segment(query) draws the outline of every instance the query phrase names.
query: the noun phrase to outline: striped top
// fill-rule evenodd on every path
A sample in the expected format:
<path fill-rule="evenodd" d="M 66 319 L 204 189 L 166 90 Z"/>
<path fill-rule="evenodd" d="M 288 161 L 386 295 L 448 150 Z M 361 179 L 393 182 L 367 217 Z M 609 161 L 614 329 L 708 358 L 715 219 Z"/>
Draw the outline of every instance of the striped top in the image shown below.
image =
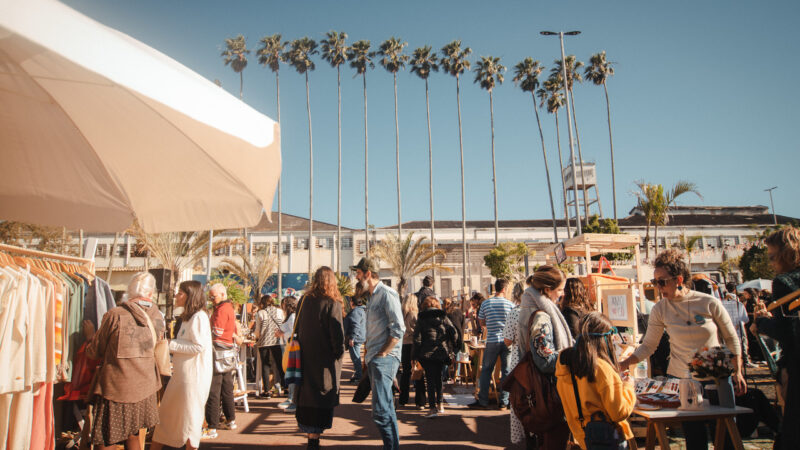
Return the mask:
<path fill-rule="evenodd" d="M 487 330 L 486 343 L 496 343 L 503 342 L 503 332 L 507 318 L 515 306 L 511 301 L 502 297 L 492 297 L 481 303 L 478 318 L 485 321 Z"/>

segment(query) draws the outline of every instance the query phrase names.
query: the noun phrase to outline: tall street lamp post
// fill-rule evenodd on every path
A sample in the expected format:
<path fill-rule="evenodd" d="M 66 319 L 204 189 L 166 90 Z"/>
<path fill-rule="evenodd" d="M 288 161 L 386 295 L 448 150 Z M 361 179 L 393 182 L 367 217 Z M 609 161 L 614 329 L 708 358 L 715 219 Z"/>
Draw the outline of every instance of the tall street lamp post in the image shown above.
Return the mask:
<path fill-rule="evenodd" d="M 566 61 L 564 47 L 564 36 L 574 36 L 580 34 L 580 31 L 559 32 L 547 31 L 541 31 L 540 34 L 547 36 L 559 36 L 561 49 L 562 62 L 564 95 L 566 100 L 566 106 L 569 144 L 571 159 L 571 168 L 573 185 L 574 199 L 574 205 L 576 221 L 576 228 L 578 236 L 582 233 L 580 222 L 581 218 L 578 206 L 578 201 L 577 180 L 575 168 L 575 156 L 573 144 L 572 123 L 570 104 L 570 99 L 568 90 Z"/>
<path fill-rule="evenodd" d="M 778 225 L 777 219 L 775 213 L 773 199 L 772 191 L 778 187 L 776 186 L 764 190 L 768 192 L 769 192 L 770 198 L 771 207 L 773 218 L 774 225 Z"/>

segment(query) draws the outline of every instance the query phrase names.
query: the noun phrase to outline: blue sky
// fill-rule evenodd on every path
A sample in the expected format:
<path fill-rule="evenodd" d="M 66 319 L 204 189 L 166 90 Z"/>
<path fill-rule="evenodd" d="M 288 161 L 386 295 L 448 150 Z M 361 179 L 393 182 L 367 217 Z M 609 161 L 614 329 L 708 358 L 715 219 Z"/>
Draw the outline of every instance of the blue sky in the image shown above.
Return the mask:
<path fill-rule="evenodd" d="M 481 56 L 497 56 L 508 69 L 505 83 L 494 90 L 495 134 L 500 219 L 550 218 L 541 148 L 531 98 L 512 83 L 514 65 L 528 55 L 549 67 L 560 54 L 557 38 L 539 36 L 539 30 L 582 30 L 581 36 L 566 38 L 566 52 L 587 63 L 591 54 L 605 50 L 617 73 L 609 82 L 616 163 L 618 214 L 623 218 L 635 202 L 631 193 L 636 179 L 670 186 L 679 179 L 696 183 L 704 198 L 682 198 L 681 204 L 730 205 L 769 205 L 768 187 L 779 186 L 773 193 L 777 213 L 800 218 L 800 204 L 794 200 L 800 190 L 800 148 L 796 136 L 800 91 L 796 79 L 800 38 L 794 30 L 800 11 L 798 2 L 701 1 L 639 2 L 430 1 L 385 2 L 381 1 L 171 1 L 69 0 L 64 3 L 159 50 L 237 95 L 240 79 L 219 57 L 225 38 L 243 34 L 253 52 L 244 74 L 244 101 L 270 117 L 276 116 L 274 75 L 256 61 L 259 38 L 280 32 L 286 40 L 307 36 L 320 41 L 329 29 L 348 32 L 350 42 L 368 38 L 375 47 L 393 35 L 408 42 L 407 52 L 427 44 L 437 49 L 456 38 L 473 49 L 472 64 Z M 378 65 L 367 74 L 369 111 L 370 223 L 380 227 L 396 223 L 394 102 L 391 75 Z M 406 70 L 398 75 L 403 220 L 428 220 L 428 151 L 423 81 Z M 336 71 L 319 58 L 310 78 L 314 155 L 314 217 L 319 220 L 336 223 L 337 180 Z M 435 213 L 438 220 L 461 219 L 455 79 L 439 72 L 430 78 L 434 168 Z M 281 100 L 284 212 L 308 216 L 308 139 L 304 78 L 285 65 L 281 69 Z M 461 87 L 468 220 L 493 219 L 488 94 L 472 83 L 473 75 L 464 74 Z M 361 80 L 350 67 L 343 67 L 343 199 L 342 224 L 363 228 L 363 102 Z M 575 88 L 577 117 L 584 159 L 598 163 L 600 193 L 605 216 L 612 216 L 611 169 L 603 88 L 586 83 Z M 554 117 L 541 111 L 556 204 L 561 202 Z M 564 159 L 568 152 L 564 114 L 560 114 Z"/>

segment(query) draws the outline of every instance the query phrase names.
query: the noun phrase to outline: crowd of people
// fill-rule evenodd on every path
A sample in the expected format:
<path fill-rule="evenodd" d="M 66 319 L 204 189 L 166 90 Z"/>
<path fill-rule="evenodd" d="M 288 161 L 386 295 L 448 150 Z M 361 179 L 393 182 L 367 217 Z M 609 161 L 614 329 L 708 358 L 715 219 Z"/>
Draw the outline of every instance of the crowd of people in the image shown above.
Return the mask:
<path fill-rule="evenodd" d="M 614 431 L 616 449 L 634 437 L 627 421 L 637 401 L 628 368 L 652 356 L 668 338 L 666 378 L 690 379 L 689 362 L 698 348 L 724 346 L 734 355 L 733 386 L 740 397 L 748 391 L 743 372 L 765 358 L 760 342 L 767 338 L 772 349 L 781 348 L 781 358 L 776 362 L 782 422 L 769 421 L 776 432 L 775 448 L 788 449 L 800 442 L 800 430 L 791 424 L 800 414 L 800 363 L 794 352 L 800 347 L 800 323 L 788 303 L 769 311 L 768 303 L 800 289 L 800 230 L 787 226 L 765 239 L 770 263 L 777 274 L 770 294 L 749 289 L 737 294 L 734 286 L 722 287 L 692 275 L 682 253 L 669 249 L 655 257 L 653 282 L 660 298 L 649 311 L 639 311 L 646 319 L 646 332 L 633 353 L 619 362 L 611 340 L 616 328 L 592 303 L 580 278 L 568 278 L 557 266 L 540 266 L 524 282 L 513 284 L 498 278 L 488 299 L 477 292 L 468 299 L 439 298 L 434 294 L 432 277 L 425 277 L 421 291 L 403 297 L 380 280 L 377 262 L 366 257 L 350 268 L 358 282 L 355 295 L 345 300 L 340 293 L 335 273 L 327 266 L 317 270 L 302 298 L 286 297 L 281 304 L 271 296 L 260 297 L 252 322 L 240 325 L 224 285 L 214 284 L 205 292 L 200 282 L 181 282 L 175 297 L 177 323 L 172 340 L 162 314 L 154 307 L 155 279 L 148 273 L 135 274 L 128 288 L 127 301 L 106 313 L 97 331 L 86 321 L 87 356 L 101 362 L 90 393 L 94 407 L 91 442 L 100 449 L 124 442 L 127 449 L 139 448 L 138 432 L 142 428 L 154 428 L 152 448 L 173 447 L 199 448 L 201 438 L 215 438 L 219 427 L 237 429 L 233 380 L 240 345 L 251 332 L 260 358 L 263 397 L 287 392 L 287 399 L 278 406 L 295 415 L 299 430 L 307 435 L 308 448 L 318 448 L 323 431 L 331 428 L 339 402 L 343 355 L 347 352 L 355 370 L 349 381 L 370 388 L 372 419 L 387 449 L 399 449 L 400 439 L 393 389 L 399 390 L 398 405 L 405 407 L 414 391 L 414 405 L 432 418 L 445 414 L 443 388 L 455 363 L 466 355 L 465 335 L 480 336 L 485 342 L 477 376 L 479 388 L 471 409 L 488 409 L 490 385 L 496 363 L 504 380 L 518 365 L 531 364 L 540 380 L 557 391 L 546 429 L 531 430 L 529 411 L 514 411 L 511 395 L 498 387 L 497 409 L 510 409 L 510 442 L 532 448 L 565 449 L 569 442 L 590 449 L 596 436 L 583 431 L 589 419 L 598 417 Z M 707 448 L 709 423 L 684 422 L 683 431 L 688 449 Z M 171 354 L 172 374 L 163 390 L 159 353 L 167 349 Z M 719 401 L 713 388 L 703 393 L 713 405 Z"/>

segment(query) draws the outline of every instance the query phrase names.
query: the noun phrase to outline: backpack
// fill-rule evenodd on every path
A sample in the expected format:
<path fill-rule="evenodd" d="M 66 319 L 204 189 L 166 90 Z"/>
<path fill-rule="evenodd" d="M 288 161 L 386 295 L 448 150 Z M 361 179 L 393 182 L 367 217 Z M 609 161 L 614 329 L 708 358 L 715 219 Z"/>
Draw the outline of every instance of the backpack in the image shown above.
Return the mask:
<path fill-rule="evenodd" d="M 543 434 L 566 422 L 561 401 L 556 388 L 556 381 L 555 376 L 541 373 L 534 363 L 530 350 L 502 382 L 502 390 L 510 393 L 509 400 L 515 414 L 520 421 L 526 433 Z M 528 322 L 528 328 L 536 312 L 534 312 Z"/>

